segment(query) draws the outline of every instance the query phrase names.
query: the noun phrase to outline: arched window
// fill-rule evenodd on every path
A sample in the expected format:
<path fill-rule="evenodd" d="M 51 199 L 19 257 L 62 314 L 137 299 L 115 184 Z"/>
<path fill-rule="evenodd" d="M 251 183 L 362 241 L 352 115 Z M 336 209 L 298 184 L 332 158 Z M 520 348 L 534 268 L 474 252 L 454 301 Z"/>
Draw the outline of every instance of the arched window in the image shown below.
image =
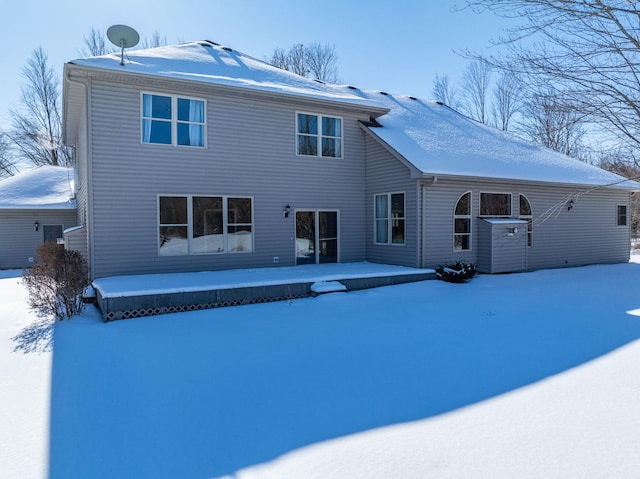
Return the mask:
<path fill-rule="evenodd" d="M 531 206 L 529 201 L 524 195 L 520 194 L 519 197 L 519 219 L 527 220 L 528 224 L 527 229 L 527 243 L 530 248 L 532 245 L 533 215 Z"/>
<path fill-rule="evenodd" d="M 471 192 L 465 192 L 458 200 L 454 212 L 454 234 L 453 241 L 454 251 L 463 251 L 471 249 Z"/>

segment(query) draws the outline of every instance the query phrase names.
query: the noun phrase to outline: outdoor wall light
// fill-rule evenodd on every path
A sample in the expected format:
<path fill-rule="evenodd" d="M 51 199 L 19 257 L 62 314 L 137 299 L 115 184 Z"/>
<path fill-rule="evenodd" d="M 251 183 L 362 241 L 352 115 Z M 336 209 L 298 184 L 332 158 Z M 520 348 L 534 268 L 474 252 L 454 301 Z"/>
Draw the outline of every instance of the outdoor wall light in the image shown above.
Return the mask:
<path fill-rule="evenodd" d="M 37 221 L 35 222 L 34 223 L 34 231 L 36 231 L 36 233 L 39 229 L 39 222 Z"/>
<path fill-rule="evenodd" d="M 511 227 L 507 228 L 507 235 L 509 236 L 513 236 L 518 233 L 518 231 L 517 227 Z"/>
<path fill-rule="evenodd" d="M 574 202 L 574 200 L 570 200 L 568 203 L 567 210 L 569 211 L 573 208 Z"/>
<path fill-rule="evenodd" d="M 283 212 L 283 217 L 288 218 L 291 211 L 291 208 L 289 204 L 288 204 L 284 207 Z"/>

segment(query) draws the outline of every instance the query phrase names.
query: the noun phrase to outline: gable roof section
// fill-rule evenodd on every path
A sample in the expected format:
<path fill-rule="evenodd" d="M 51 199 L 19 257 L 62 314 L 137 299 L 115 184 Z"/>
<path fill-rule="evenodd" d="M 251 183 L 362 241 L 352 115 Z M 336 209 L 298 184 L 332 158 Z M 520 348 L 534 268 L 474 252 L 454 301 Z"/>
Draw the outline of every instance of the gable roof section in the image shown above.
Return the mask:
<path fill-rule="evenodd" d="M 49 166 L 41 166 L 0 181 L 0 209 L 76 209 L 76 200 L 72 199 L 73 195 L 72 181 L 74 177 L 72 168 Z"/>
<path fill-rule="evenodd" d="M 199 41 L 184 44 L 165 46 L 149 49 L 127 51 L 124 64 L 120 66 L 121 56 L 117 53 L 75 60 L 68 63 L 78 66 L 98 69 L 132 73 L 235 87 L 246 89 L 328 101 L 371 108 L 377 110 L 379 114 L 384 112 L 380 104 L 374 100 L 357 95 L 347 88 L 306 78 L 273 66 L 227 47 L 208 41 Z"/>
<path fill-rule="evenodd" d="M 609 185 L 638 190 L 640 184 L 604 170 L 546 148 L 516 138 L 507 133 L 477 122 L 440 103 L 416 99 L 412 97 L 387 95 L 369 91 L 364 93 L 367 98 L 375 99 L 391 110 L 387 114 L 376 119 L 381 127 L 363 126 L 386 147 L 394 150 L 407 160 L 425 175 L 461 176 L 601 186 Z"/>

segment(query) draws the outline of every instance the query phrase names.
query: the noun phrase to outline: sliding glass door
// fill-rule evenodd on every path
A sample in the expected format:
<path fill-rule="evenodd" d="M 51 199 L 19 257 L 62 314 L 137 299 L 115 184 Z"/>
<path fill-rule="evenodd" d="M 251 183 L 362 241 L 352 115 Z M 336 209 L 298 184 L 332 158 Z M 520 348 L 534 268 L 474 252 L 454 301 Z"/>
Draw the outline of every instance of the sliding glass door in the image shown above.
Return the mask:
<path fill-rule="evenodd" d="M 339 248 L 338 239 L 338 211 L 310 210 L 301 210 L 296 212 L 296 265 L 310 264 L 331 263 L 338 263 L 338 252 Z"/>

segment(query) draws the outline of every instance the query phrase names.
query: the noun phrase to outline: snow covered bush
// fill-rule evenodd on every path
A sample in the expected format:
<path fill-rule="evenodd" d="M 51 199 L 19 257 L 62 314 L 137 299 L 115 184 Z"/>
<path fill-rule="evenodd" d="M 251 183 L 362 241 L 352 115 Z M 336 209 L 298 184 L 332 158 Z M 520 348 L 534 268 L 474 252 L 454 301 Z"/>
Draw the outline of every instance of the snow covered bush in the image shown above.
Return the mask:
<path fill-rule="evenodd" d="M 82 299 L 82 293 L 89 284 L 87 263 L 80 253 L 66 250 L 63 246 L 51 242 L 47 242 L 40 246 L 36 253 L 36 260 L 32 268 L 24 270 L 22 277 L 22 281 L 26 288 L 28 293 L 29 306 L 41 316 L 52 316 L 60 320 L 66 319 L 82 312 L 85 306 Z"/>
<path fill-rule="evenodd" d="M 477 272 L 476 265 L 465 261 L 457 261 L 457 262 L 444 266 L 440 266 L 436 268 L 436 272 L 437 278 L 447 282 L 462 283 L 472 278 Z"/>

